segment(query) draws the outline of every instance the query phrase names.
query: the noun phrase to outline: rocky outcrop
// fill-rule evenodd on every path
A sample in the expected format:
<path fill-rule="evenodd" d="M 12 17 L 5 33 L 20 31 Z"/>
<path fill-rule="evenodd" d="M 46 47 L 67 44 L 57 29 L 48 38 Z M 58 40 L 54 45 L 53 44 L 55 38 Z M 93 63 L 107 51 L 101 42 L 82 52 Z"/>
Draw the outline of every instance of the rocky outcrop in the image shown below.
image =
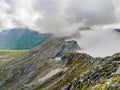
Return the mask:
<path fill-rule="evenodd" d="M 73 41 L 67 41 L 64 43 L 63 44 L 60 51 L 57 53 L 53 59 L 58 58 L 60 58 L 65 54 L 69 52 L 75 52 L 75 51 L 80 49 L 79 44 L 78 46 L 77 42 L 72 40 Z"/>
<path fill-rule="evenodd" d="M 115 62 L 112 61 L 112 59 L 110 60 L 107 59 L 105 60 L 104 59 L 102 63 L 98 64 L 98 66 L 92 69 L 86 74 L 85 73 L 84 77 L 81 78 L 80 76 L 76 77 L 76 80 L 73 81 L 64 89 L 61 90 L 74 90 L 75 88 L 79 90 L 80 89 L 86 88 L 90 86 L 92 86 L 98 83 L 102 83 L 102 80 L 105 79 L 107 80 L 108 79 L 113 77 L 114 76 L 116 75 L 112 73 L 115 73 L 119 66 L 119 64 Z M 108 60 L 107 62 L 106 60 L 107 60 Z"/>

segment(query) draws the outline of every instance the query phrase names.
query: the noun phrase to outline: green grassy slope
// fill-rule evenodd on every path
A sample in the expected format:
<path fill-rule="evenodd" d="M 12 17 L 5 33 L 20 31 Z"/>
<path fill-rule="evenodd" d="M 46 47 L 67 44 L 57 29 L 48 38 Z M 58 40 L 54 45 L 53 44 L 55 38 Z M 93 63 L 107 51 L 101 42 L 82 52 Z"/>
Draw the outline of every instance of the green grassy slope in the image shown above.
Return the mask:
<path fill-rule="evenodd" d="M 0 50 L 0 64 L 3 63 L 7 62 L 11 60 L 17 59 L 18 58 L 28 50 Z"/>

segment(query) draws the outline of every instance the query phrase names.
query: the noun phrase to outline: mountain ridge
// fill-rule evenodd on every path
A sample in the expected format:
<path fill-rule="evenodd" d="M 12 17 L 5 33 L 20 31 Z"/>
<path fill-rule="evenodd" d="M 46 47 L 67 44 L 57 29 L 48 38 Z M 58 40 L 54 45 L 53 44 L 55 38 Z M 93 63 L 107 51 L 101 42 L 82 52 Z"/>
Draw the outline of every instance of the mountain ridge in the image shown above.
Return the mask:
<path fill-rule="evenodd" d="M 15 60 L 13 60 L 6 64 L 1 66 L 0 79 L 0 86 L 1 90 L 119 90 L 120 82 L 120 73 L 119 69 L 120 67 L 120 53 L 115 54 L 112 56 L 101 58 L 100 57 L 94 58 L 84 53 L 79 53 L 75 51 L 78 49 L 78 45 L 76 41 L 67 41 L 63 38 L 57 38 L 53 37 L 44 42 L 43 44 L 32 49 L 19 58 Z M 56 60 L 58 56 L 62 59 Z M 63 52 L 64 50 L 64 53 L 60 54 L 59 53 Z"/>

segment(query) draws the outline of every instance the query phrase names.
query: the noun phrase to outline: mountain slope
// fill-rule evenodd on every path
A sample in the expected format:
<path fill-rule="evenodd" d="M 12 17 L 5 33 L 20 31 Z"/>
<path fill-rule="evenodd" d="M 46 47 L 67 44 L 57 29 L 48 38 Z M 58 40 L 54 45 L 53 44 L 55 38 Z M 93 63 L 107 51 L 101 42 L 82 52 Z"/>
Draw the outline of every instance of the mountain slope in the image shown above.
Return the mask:
<path fill-rule="evenodd" d="M 30 49 L 41 44 L 42 43 L 52 35 L 48 34 L 41 34 L 35 31 L 32 31 L 28 29 L 14 28 L 15 29 L 7 30 L 6 30 L 0 33 L 0 49 L 6 49 L 17 50 Z"/>
<path fill-rule="evenodd" d="M 0 50 L 0 64 L 6 63 L 17 58 L 18 58 L 26 52 L 26 50 Z"/>
<path fill-rule="evenodd" d="M 42 45 L 35 48 L 29 51 L 20 58 L 17 59 L 10 62 L 9 64 L 1 65 L 0 76 L 0 86 L 1 90 L 119 90 L 120 88 L 120 53 L 114 55 L 109 57 L 101 58 L 94 58 L 84 53 L 78 53 L 75 51 L 81 48 L 78 46 L 76 41 L 66 41 L 62 38 L 51 38 L 42 44 Z"/>

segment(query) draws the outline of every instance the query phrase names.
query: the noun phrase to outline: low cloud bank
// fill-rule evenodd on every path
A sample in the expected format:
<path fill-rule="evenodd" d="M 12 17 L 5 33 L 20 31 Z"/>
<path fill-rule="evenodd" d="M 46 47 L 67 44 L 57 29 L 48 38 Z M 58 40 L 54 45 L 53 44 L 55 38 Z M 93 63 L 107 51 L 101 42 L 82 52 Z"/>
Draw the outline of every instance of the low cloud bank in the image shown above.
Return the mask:
<path fill-rule="evenodd" d="M 98 30 L 84 30 L 79 32 L 80 34 L 80 36 L 76 38 L 72 39 L 75 40 L 76 40 L 80 46 L 81 48 L 82 49 L 78 51 L 81 53 L 87 53 L 92 56 L 97 57 L 103 57 L 113 55 L 115 53 L 116 53 L 120 52 L 120 32 L 118 32 L 114 30 L 102 30 L 96 29 Z"/>

